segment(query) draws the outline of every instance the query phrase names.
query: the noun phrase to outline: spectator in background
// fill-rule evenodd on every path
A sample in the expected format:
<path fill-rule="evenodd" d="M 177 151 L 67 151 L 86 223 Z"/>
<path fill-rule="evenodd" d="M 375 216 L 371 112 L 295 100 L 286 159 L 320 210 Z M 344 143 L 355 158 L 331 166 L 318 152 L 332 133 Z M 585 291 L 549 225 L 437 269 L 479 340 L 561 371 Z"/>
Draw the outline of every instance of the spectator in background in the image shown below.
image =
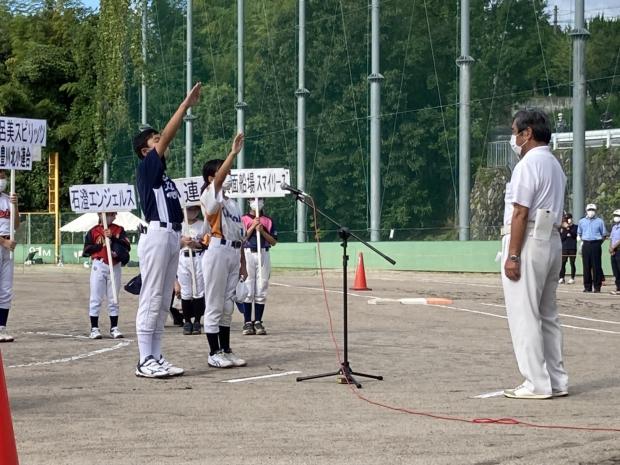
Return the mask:
<path fill-rule="evenodd" d="M 616 295 L 620 295 L 620 209 L 618 209 L 613 212 L 613 225 L 611 230 L 609 250 L 611 257 L 611 265 L 615 279 L 615 290 L 611 291 L 611 294 Z"/>
<path fill-rule="evenodd" d="M 597 208 L 595 204 L 588 204 L 586 208 L 586 216 L 579 221 L 578 226 L 578 238 L 583 241 L 582 250 L 584 292 L 592 292 L 599 293 L 602 285 L 602 268 L 601 264 L 602 254 L 602 250 L 601 246 L 607 235 L 607 232 L 603 220 L 596 216 Z"/>
<path fill-rule="evenodd" d="M 577 251 L 577 231 L 578 227 L 573 222 L 571 213 L 566 213 L 562 221 L 562 225 L 560 229 L 560 235 L 562 243 L 562 262 L 559 279 L 559 284 L 574 284 L 574 282 L 576 271 L 575 263 Z M 570 260 L 571 276 L 568 280 L 565 280 L 566 265 L 568 260 Z"/>

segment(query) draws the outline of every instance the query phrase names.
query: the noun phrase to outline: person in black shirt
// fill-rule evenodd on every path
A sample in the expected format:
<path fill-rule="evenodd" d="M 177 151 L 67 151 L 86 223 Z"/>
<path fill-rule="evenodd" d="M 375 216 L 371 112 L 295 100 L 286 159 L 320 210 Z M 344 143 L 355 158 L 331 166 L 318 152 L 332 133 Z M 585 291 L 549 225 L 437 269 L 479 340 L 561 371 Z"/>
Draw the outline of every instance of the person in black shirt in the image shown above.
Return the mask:
<path fill-rule="evenodd" d="M 578 227 L 573 222 L 571 213 L 566 213 L 563 218 L 560 233 L 562 244 L 562 262 L 559 279 L 559 284 L 565 284 L 563 283 L 574 284 L 576 270 L 575 263 L 577 251 L 577 231 Z M 568 280 L 565 280 L 566 263 L 570 258 L 571 276 Z"/>

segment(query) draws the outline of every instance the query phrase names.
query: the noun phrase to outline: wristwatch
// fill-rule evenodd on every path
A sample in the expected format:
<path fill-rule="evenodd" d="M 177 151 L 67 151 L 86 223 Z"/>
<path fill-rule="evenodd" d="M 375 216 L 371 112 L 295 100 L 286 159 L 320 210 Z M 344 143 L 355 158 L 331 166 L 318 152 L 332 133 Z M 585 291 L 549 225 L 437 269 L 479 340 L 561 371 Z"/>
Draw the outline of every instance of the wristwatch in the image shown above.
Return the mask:
<path fill-rule="evenodd" d="M 520 256 L 518 255 L 510 255 L 508 258 L 509 260 L 513 262 L 520 263 Z"/>

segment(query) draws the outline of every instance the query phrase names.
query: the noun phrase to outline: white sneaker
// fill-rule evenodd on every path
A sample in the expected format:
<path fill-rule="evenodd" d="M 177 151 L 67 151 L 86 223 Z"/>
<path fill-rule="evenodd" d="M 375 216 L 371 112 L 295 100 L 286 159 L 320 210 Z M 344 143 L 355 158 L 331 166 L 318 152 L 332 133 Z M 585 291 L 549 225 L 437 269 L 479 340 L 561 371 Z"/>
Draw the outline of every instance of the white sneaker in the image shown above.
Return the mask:
<path fill-rule="evenodd" d="M 157 363 L 165 370 L 169 373 L 170 376 L 178 376 L 183 375 L 184 371 L 184 369 L 175 366 L 168 361 L 162 356 L 161 356 Z"/>
<path fill-rule="evenodd" d="M 508 398 L 521 399 L 531 399 L 536 400 L 549 399 L 553 396 L 550 394 L 537 394 L 532 392 L 523 385 L 521 385 L 516 388 L 504 390 L 503 395 Z"/>
<path fill-rule="evenodd" d="M 575 282 L 575 280 L 571 278 L 569 278 L 567 282 L 569 284 L 574 284 Z"/>
<path fill-rule="evenodd" d="M 6 328 L 6 326 L 0 326 L 0 343 L 5 342 L 10 342 L 14 341 L 14 338 L 8 332 Z"/>
<path fill-rule="evenodd" d="M 124 338 L 124 336 L 117 327 L 112 327 L 110 330 L 110 335 L 113 339 L 117 339 Z"/>
<path fill-rule="evenodd" d="M 246 365 L 247 364 L 246 360 L 243 359 L 237 356 L 231 351 L 232 352 L 223 352 L 223 355 L 231 362 L 234 367 L 241 367 Z"/>
<path fill-rule="evenodd" d="M 565 282 L 564 278 L 560 278 L 558 281 L 558 284 L 565 284 Z"/>
<path fill-rule="evenodd" d="M 156 361 L 151 354 L 143 363 L 137 365 L 135 375 L 139 377 L 152 378 L 166 378 L 171 376 L 169 372 L 165 369 Z"/>
<path fill-rule="evenodd" d="M 227 358 L 225 353 L 221 350 L 212 355 L 209 355 L 208 360 L 208 365 L 217 368 L 229 368 L 233 366 L 233 363 Z"/>
<path fill-rule="evenodd" d="M 100 331 L 99 328 L 95 327 L 94 326 L 91 330 L 89 337 L 91 339 L 102 339 L 102 336 Z"/>

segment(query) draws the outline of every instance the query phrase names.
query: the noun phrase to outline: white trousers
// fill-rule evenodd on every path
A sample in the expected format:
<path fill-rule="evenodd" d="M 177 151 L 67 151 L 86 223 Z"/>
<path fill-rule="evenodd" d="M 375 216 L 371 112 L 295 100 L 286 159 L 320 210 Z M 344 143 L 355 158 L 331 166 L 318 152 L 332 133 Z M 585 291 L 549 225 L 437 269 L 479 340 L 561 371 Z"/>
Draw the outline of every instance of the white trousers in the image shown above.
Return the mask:
<path fill-rule="evenodd" d="M 6 309 L 10 309 L 13 295 L 13 284 L 14 262 L 11 258 L 10 251 L 4 247 L 0 247 L 0 308 Z"/>
<path fill-rule="evenodd" d="M 107 297 L 109 316 L 118 316 L 119 312 L 119 306 L 118 302 L 114 303 L 113 300 L 112 281 L 110 278 L 110 270 L 108 265 L 101 260 L 94 260 L 91 268 L 90 281 L 90 291 L 89 316 L 98 317 L 105 298 Z M 113 267 L 117 299 L 120 295 L 121 281 L 121 264 L 117 263 Z"/>
<path fill-rule="evenodd" d="M 182 250 L 179 255 L 179 261 L 177 273 L 177 279 L 179 282 L 181 289 L 181 298 L 184 300 L 190 300 L 194 298 L 199 298 L 204 296 L 204 280 L 202 268 L 202 256 L 205 252 L 200 255 L 193 255 L 193 257 L 185 257 L 185 250 Z M 195 281 L 196 289 L 194 289 L 194 281 L 192 278 L 192 260 L 195 277 Z"/>
<path fill-rule="evenodd" d="M 528 228 L 521 253 L 521 277 L 519 281 L 511 281 L 505 275 L 503 266 L 508 255 L 510 235 L 504 236 L 502 246 L 502 280 L 508 320 L 513 346 L 519 369 L 525 380 L 525 387 L 532 392 L 539 394 L 551 394 L 552 390 L 566 390 L 568 386 L 568 376 L 563 366 L 562 347 L 562 332 L 557 311 L 556 294 L 558 277 L 561 264 L 561 243 L 559 234 L 554 230 L 551 239 L 543 240 L 532 238 L 532 230 Z"/>
<path fill-rule="evenodd" d="M 180 244 L 180 233 L 172 230 L 149 224 L 147 233 L 141 235 L 138 245 L 138 252 L 142 284 L 136 320 L 136 330 L 141 362 L 151 354 L 157 359 L 161 356 L 161 341 L 173 291 L 178 264 Z"/>
<path fill-rule="evenodd" d="M 245 251 L 246 266 L 248 274 L 246 282 L 249 293 L 248 298 L 244 301 L 247 303 L 255 302 L 259 304 L 264 304 L 266 300 L 269 281 L 271 270 L 270 255 L 268 251 L 262 250 L 259 252 L 253 252 L 247 247 Z M 261 253 L 262 270 L 259 277 L 259 268 L 258 253 Z"/>
<path fill-rule="evenodd" d="M 234 308 L 234 299 L 236 287 L 239 280 L 240 262 L 240 250 L 229 246 L 217 244 L 212 241 L 203 256 L 203 266 L 205 301 L 205 308 L 204 327 L 205 333 L 219 333 L 219 326 L 230 327 Z"/>

